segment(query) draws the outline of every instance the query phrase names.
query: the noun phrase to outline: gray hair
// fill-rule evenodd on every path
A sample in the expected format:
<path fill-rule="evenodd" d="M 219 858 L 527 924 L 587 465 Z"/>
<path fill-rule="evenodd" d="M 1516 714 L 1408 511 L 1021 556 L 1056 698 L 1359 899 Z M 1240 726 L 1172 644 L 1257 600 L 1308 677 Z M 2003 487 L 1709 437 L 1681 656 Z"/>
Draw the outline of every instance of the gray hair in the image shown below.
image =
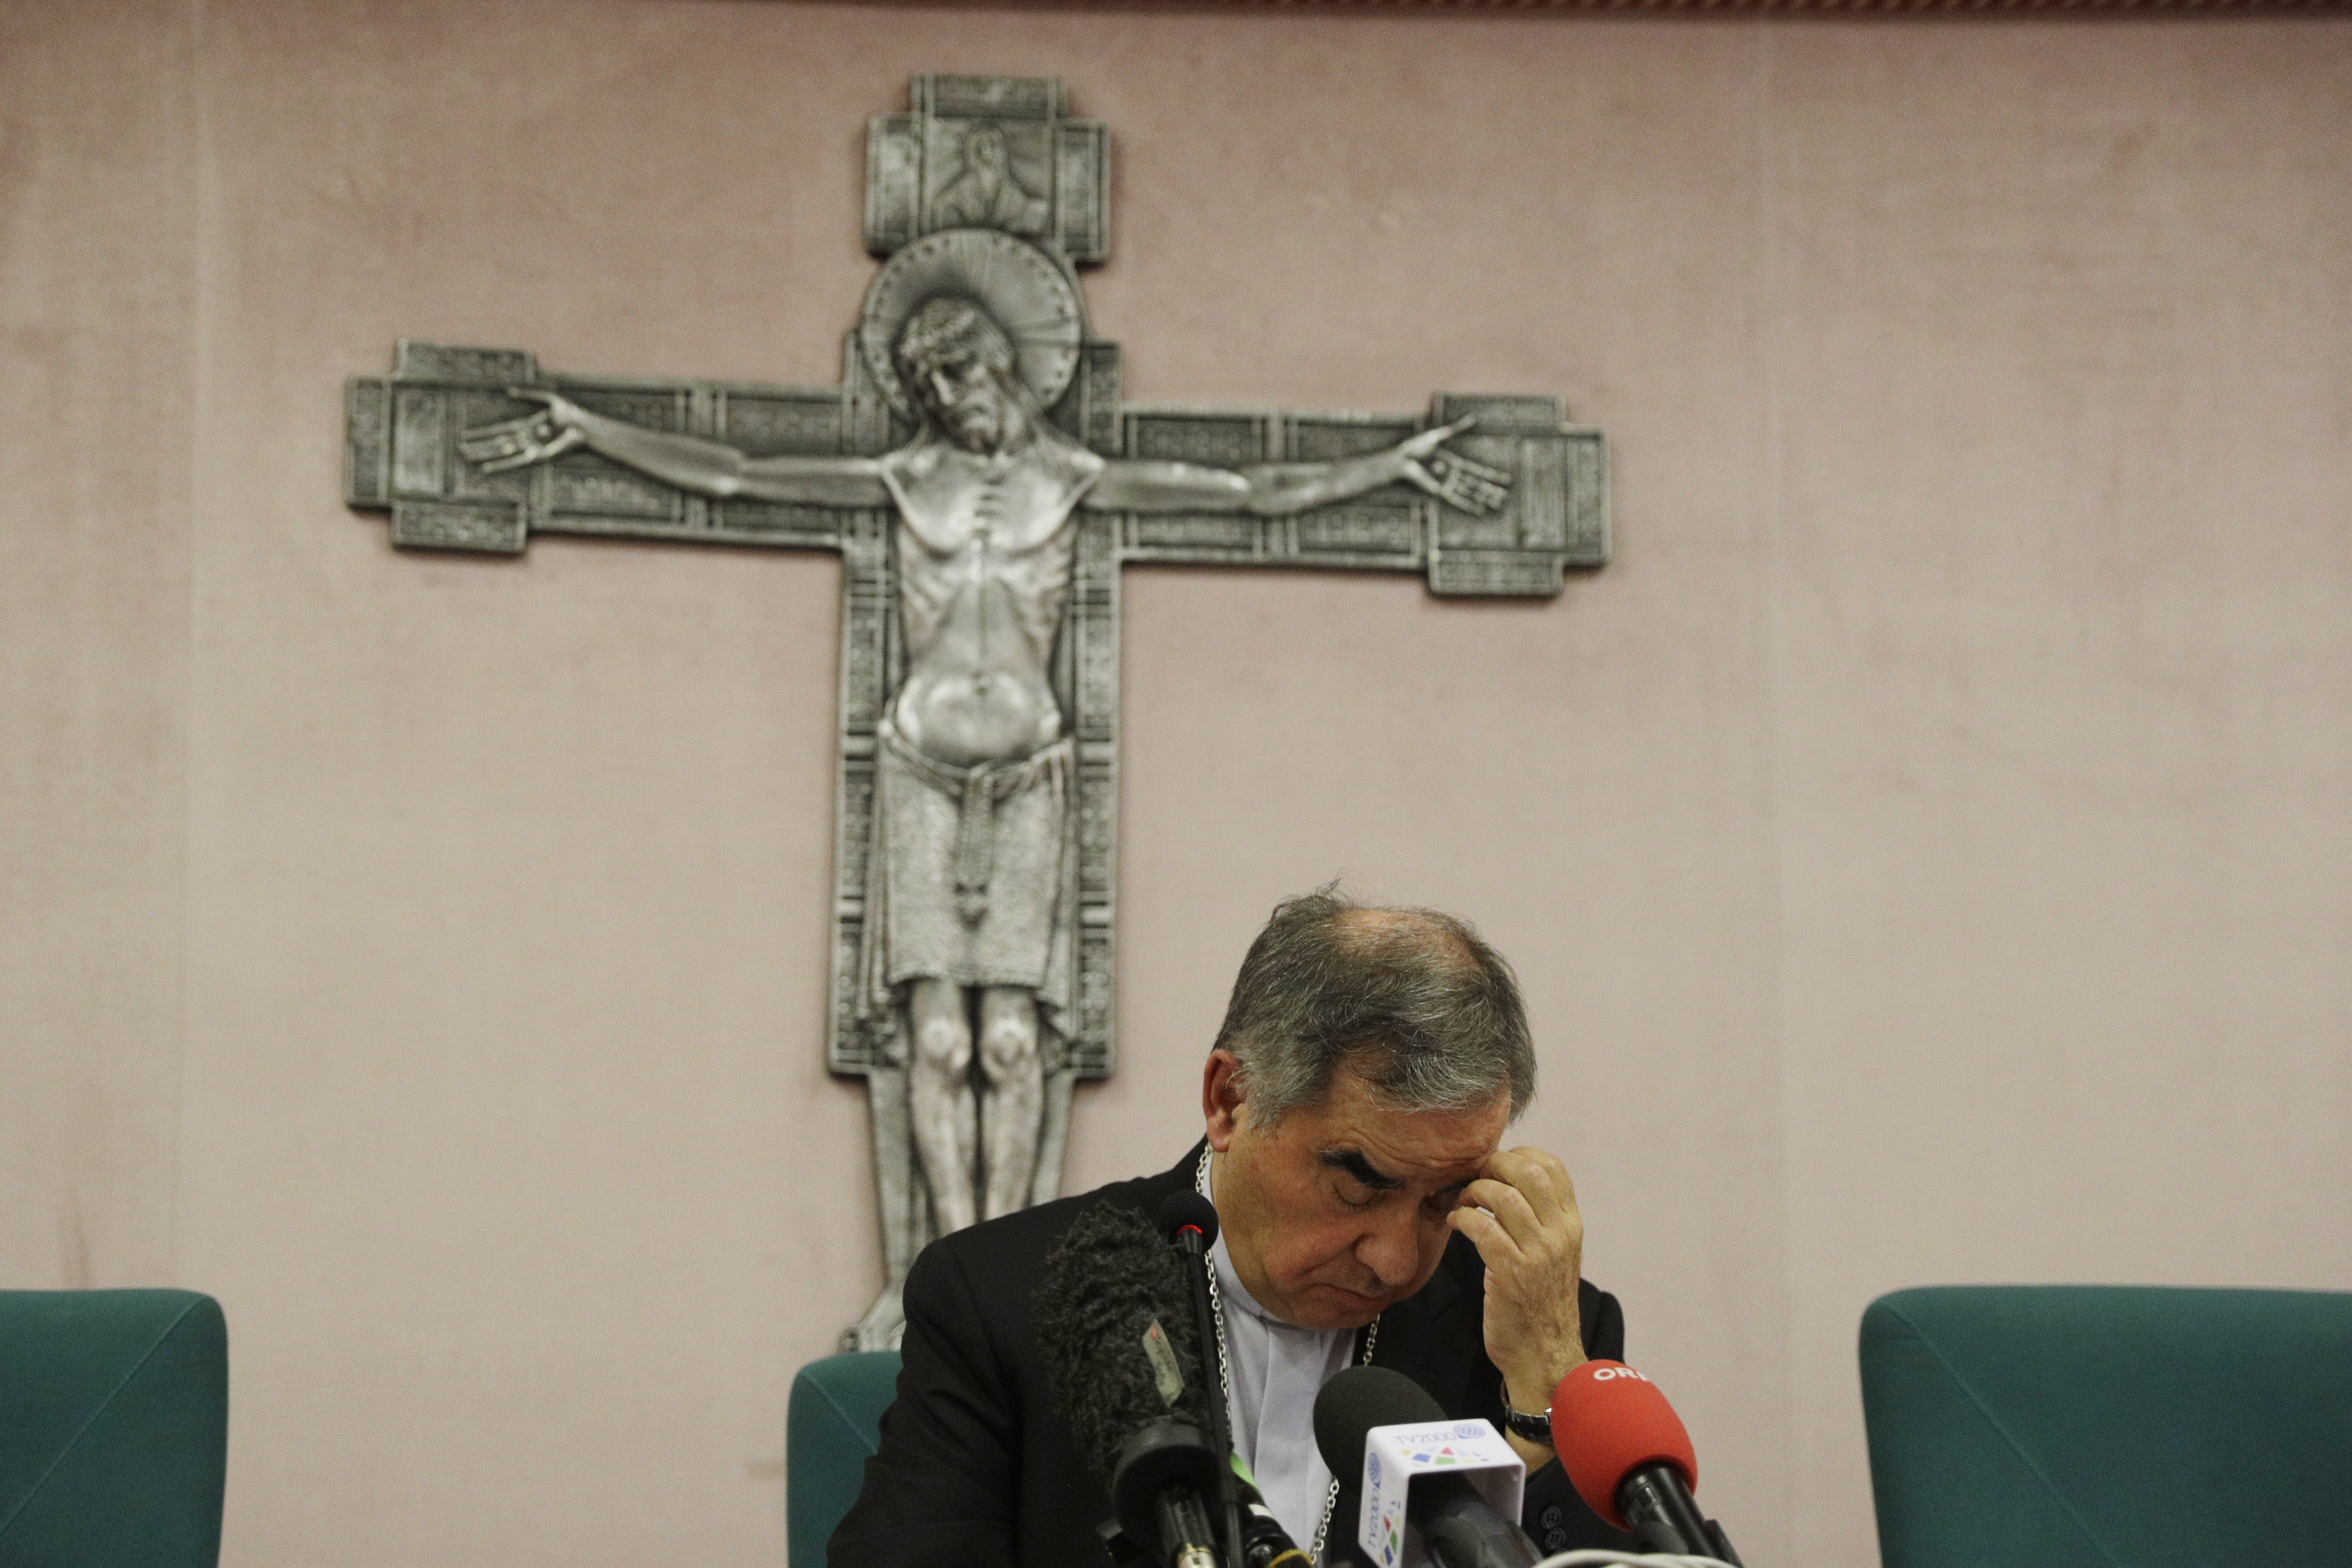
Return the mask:
<path fill-rule="evenodd" d="M 1250 1125 L 1268 1128 L 1294 1108 L 1320 1103 L 1342 1064 L 1359 1074 L 1384 1099 L 1407 1110 L 1460 1111 L 1484 1106 L 1507 1089 L 1514 1119 L 1534 1096 L 1535 1059 L 1523 1006 L 1510 965 L 1464 921 L 1433 910 L 1366 907 L 1328 887 L 1280 904 L 1244 957 L 1215 1047 L 1237 1058 Z"/>

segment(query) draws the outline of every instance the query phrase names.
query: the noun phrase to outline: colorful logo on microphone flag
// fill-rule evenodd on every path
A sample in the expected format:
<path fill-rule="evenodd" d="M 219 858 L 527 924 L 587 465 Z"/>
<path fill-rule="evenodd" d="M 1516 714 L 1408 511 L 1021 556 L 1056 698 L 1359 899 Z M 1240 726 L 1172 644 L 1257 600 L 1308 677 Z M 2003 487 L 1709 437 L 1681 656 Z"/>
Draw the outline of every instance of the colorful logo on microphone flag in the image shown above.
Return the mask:
<path fill-rule="evenodd" d="M 1484 1420 L 1445 1421 L 1373 1427 L 1366 1436 L 1363 1507 L 1359 1521 L 1359 1542 L 1368 1558 L 1384 1568 L 1399 1568 L 1409 1538 L 1407 1498 L 1412 1478 L 1448 1468 L 1465 1479 L 1488 1504 L 1505 1519 L 1517 1518 L 1522 1505 L 1525 1467 L 1510 1446 Z"/>

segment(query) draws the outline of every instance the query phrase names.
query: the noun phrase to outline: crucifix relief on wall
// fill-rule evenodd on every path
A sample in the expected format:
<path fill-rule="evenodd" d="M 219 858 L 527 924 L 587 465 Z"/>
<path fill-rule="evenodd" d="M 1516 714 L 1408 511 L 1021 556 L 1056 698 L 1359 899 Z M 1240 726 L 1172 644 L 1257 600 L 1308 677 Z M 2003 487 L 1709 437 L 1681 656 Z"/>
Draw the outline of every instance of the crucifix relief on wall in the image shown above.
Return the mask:
<path fill-rule="evenodd" d="M 1553 595 L 1567 567 L 1602 564 L 1608 550 L 1603 442 L 1548 395 L 1440 394 L 1424 416 L 1150 409 L 1119 402 L 1118 347 L 1088 337 L 1076 268 L 1108 258 L 1108 138 L 1101 124 L 1068 118 L 1060 82 L 1041 79 L 917 76 L 909 111 L 870 121 L 865 238 L 882 263 L 847 342 L 842 384 L 828 389 L 544 374 L 526 352 L 402 342 L 392 375 L 353 378 L 347 390 L 347 500 L 389 512 L 395 546 L 513 553 L 536 531 L 840 552 L 845 564 L 829 1067 L 867 1079 L 887 1279 L 851 1344 L 896 1344 L 898 1285 L 931 1236 L 1055 1195 L 1075 1080 L 1110 1072 L 1119 574 L 1123 563 L 1156 561 L 1418 573 L 1441 595 Z"/>

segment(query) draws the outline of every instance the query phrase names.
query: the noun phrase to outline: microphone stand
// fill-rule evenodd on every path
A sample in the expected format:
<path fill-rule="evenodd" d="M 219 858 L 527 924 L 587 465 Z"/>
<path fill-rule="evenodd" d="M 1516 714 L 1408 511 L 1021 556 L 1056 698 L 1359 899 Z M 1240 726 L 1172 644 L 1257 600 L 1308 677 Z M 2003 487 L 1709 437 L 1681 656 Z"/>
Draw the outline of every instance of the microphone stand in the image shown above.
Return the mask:
<path fill-rule="evenodd" d="M 1207 1270 L 1213 1267 L 1200 1228 L 1189 1224 L 1179 1227 L 1173 1240 L 1185 1258 L 1198 1338 L 1204 1364 L 1205 1402 L 1209 1406 L 1210 1440 L 1221 1457 L 1218 1486 L 1219 1502 L 1223 1521 L 1223 1542 L 1226 1568 L 1243 1568 L 1239 1504 L 1232 1459 L 1234 1453 L 1226 1400 L 1221 1380 L 1213 1375 L 1219 1342 L 1215 1315 L 1211 1305 Z"/>

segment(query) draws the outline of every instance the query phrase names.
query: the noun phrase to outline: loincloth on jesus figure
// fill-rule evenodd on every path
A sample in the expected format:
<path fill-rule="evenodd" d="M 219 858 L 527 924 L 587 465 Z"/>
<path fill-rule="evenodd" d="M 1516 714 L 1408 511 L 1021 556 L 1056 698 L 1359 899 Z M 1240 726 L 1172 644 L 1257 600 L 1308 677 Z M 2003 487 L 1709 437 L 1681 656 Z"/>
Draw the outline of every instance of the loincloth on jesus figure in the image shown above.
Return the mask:
<path fill-rule="evenodd" d="M 900 985 L 925 977 L 968 988 L 1008 986 L 1034 992 L 1043 1023 L 1055 1032 L 1073 1004 L 1073 863 L 1066 843 L 1075 746 L 1068 737 L 1012 761 L 960 768 L 922 754 L 886 719 L 877 726 L 875 807 L 869 845 L 863 996 L 871 1016 L 887 1019 Z"/>

